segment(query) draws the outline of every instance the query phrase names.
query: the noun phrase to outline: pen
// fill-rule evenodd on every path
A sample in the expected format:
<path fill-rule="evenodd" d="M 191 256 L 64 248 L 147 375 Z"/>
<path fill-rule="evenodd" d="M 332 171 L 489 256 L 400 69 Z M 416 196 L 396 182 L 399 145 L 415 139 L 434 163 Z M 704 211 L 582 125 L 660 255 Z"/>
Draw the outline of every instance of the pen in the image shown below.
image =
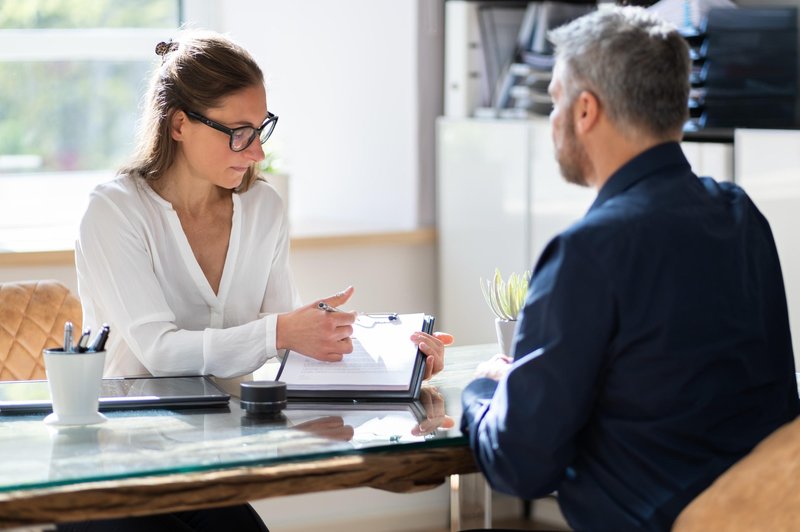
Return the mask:
<path fill-rule="evenodd" d="M 90 328 L 86 327 L 83 331 L 76 344 L 75 349 L 78 353 L 83 353 L 87 351 L 87 346 L 91 332 Z"/>
<path fill-rule="evenodd" d="M 72 351 L 73 327 L 72 321 L 66 321 L 64 327 L 64 342 L 63 351 L 66 353 Z"/>
<path fill-rule="evenodd" d="M 89 349 L 91 351 L 96 352 L 104 350 L 104 347 L 108 337 L 110 330 L 109 324 L 103 324 L 100 332 L 97 336 L 92 344 Z"/>
<path fill-rule="evenodd" d="M 318 304 L 318 308 L 327 312 L 345 312 L 340 309 L 332 306 L 331 306 L 324 302 L 319 302 Z"/>

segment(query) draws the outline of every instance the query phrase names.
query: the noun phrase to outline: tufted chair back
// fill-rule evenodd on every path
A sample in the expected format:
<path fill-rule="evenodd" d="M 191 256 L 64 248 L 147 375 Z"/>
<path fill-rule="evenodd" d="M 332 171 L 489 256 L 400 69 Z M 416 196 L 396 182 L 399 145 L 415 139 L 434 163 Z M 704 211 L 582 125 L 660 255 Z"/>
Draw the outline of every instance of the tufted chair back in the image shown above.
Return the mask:
<path fill-rule="evenodd" d="M 82 312 L 79 300 L 61 283 L 51 280 L 0 283 L 0 380 L 26 380 L 46 378 L 42 352 L 44 348 L 57 347 L 63 344 L 65 321 L 72 321 L 76 332 L 82 329 Z"/>
<path fill-rule="evenodd" d="M 800 421 L 800 416 L 779 428 L 761 442 L 747 455 L 732 466 L 685 508 L 674 523 L 673 531 L 688 532 L 702 532 L 719 530 L 748 532 L 756 530 L 773 531 L 785 531 L 800 530 Z"/>

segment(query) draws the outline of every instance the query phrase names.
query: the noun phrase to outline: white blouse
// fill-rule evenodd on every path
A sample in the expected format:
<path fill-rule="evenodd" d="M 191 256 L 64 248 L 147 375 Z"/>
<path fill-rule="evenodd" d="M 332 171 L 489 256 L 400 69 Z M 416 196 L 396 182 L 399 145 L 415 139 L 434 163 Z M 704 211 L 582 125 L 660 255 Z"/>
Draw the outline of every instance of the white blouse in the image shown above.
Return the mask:
<path fill-rule="evenodd" d="M 109 323 L 111 331 L 107 345 L 106 376 L 210 374 L 225 379 L 250 374 L 276 353 L 276 314 L 294 309 L 301 303 L 288 266 L 289 243 L 284 206 L 275 188 L 259 180 L 246 192 L 234 195 L 231 235 L 218 294 L 214 293 L 194 256 L 175 210 L 142 179 L 124 176 L 95 188 L 80 227 L 80 235 L 75 247 L 79 293 L 84 313 L 84 324 L 97 332 L 102 323 Z"/>

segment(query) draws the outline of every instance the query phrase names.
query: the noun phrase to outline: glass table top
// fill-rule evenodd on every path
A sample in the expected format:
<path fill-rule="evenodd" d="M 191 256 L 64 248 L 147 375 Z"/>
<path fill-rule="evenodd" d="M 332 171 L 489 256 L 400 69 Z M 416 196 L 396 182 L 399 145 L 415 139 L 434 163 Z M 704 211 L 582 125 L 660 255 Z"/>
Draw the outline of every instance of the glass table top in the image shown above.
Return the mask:
<path fill-rule="evenodd" d="M 0 415 L 0 492 L 148 475 L 219 469 L 241 466 L 263 466 L 284 462 L 374 452 L 390 452 L 400 448 L 467 445 L 466 439 L 459 430 L 461 412 L 460 393 L 471 378 L 476 365 L 496 352 L 496 345 L 448 347 L 445 370 L 425 384 L 418 401 L 397 403 L 355 401 L 331 403 L 291 401 L 279 418 L 263 418 L 247 415 L 234 398 L 227 407 L 177 410 L 135 410 L 107 412 L 108 422 L 86 427 L 53 427 L 43 423 L 44 415 Z"/>

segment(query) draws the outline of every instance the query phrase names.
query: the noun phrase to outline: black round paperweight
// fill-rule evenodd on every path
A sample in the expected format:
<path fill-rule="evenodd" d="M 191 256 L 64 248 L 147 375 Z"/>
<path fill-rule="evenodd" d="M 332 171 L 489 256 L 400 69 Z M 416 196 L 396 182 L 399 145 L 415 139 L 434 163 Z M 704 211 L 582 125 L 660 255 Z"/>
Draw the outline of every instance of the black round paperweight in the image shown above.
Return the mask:
<path fill-rule="evenodd" d="M 281 412 L 285 407 L 287 403 L 286 394 L 286 384 L 280 381 L 251 381 L 240 383 L 240 403 L 242 407 L 248 415 L 266 417 L 274 417 L 279 416 Z"/>

